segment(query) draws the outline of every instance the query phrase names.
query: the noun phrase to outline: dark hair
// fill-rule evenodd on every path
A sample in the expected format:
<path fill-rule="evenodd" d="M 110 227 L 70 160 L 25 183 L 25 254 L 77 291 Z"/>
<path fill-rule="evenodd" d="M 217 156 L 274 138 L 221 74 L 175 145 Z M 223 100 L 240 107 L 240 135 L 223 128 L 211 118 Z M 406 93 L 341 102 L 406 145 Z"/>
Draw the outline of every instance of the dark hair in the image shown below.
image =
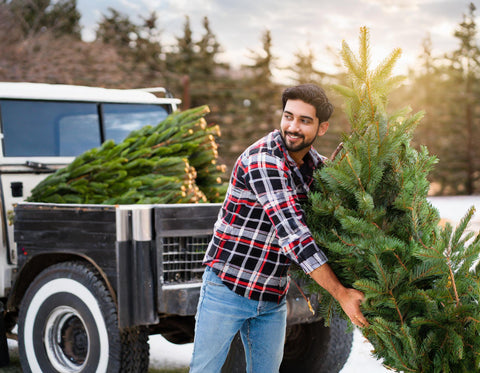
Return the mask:
<path fill-rule="evenodd" d="M 282 96 L 283 109 L 284 109 L 288 100 L 301 100 L 315 107 L 316 111 L 316 115 L 320 122 L 328 121 L 333 111 L 333 105 L 329 101 L 324 90 L 320 87 L 314 84 L 302 84 L 292 87 L 290 87 L 284 90 Z"/>

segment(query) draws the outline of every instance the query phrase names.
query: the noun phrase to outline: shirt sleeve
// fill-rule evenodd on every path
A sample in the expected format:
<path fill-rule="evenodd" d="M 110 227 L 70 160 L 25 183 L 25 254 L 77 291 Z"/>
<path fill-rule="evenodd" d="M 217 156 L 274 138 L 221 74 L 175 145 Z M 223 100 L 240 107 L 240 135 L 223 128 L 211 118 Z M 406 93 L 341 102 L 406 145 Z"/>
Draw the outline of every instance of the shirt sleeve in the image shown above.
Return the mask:
<path fill-rule="evenodd" d="M 267 153 L 259 153 L 248 158 L 244 171 L 245 180 L 268 216 L 273 225 L 281 247 L 285 255 L 300 266 L 307 274 L 327 262 L 327 257 L 315 242 L 310 231 L 305 222 L 304 212 L 296 195 L 295 186 L 290 175 L 290 171 L 284 161 L 279 158 Z"/>

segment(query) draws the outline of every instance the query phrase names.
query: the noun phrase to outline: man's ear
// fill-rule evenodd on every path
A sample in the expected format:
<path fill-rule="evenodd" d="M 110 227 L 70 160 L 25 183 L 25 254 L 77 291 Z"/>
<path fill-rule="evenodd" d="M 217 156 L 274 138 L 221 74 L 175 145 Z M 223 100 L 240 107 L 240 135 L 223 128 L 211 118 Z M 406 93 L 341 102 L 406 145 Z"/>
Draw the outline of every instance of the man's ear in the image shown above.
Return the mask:
<path fill-rule="evenodd" d="M 327 131 L 329 126 L 329 122 L 327 121 L 323 122 L 322 121 L 319 125 L 317 135 L 320 136 L 324 135 Z"/>

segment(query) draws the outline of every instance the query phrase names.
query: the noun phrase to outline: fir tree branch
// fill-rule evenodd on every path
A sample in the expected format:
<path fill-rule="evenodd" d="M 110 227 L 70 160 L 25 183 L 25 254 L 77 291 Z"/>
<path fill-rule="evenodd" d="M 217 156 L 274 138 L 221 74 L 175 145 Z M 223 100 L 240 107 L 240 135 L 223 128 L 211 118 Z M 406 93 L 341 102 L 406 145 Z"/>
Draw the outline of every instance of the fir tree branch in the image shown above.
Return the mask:
<path fill-rule="evenodd" d="M 402 314 L 395 297 L 392 290 L 390 288 L 389 292 L 395 305 L 396 310 L 399 316 L 401 325 L 404 325 L 404 319 Z"/>
<path fill-rule="evenodd" d="M 382 266 L 377 255 L 378 254 L 374 254 L 375 259 L 380 270 L 385 284 L 385 287 L 388 291 L 388 293 L 391 297 L 395 306 L 395 308 L 399 316 L 401 325 L 403 325 L 404 324 L 404 320 L 402 315 L 401 310 L 400 310 L 392 289 L 389 285 L 388 281 L 387 276 L 383 270 Z"/>
<path fill-rule="evenodd" d="M 359 51 L 361 67 L 364 78 L 367 80 L 369 65 L 370 59 L 369 36 L 368 27 L 364 26 L 360 28 L 359 47 Z"/>
<path fill-rule="evenodd" d="M 351 162 L 349 155 L 347 153 L 346 158 L 348 163 L 351 169 L 359 184 L 359 187 L 363 190 L 361 191 L 365 192 L 365 190 L 362 184 L 362 182 L 360 178 L 356 172 Z"/>
<path fill-rule="evenodd" d="M 335 159 L 338 154 L 343 148 L 343 142 L 339 143 L 339 144 L 335 150 L 332 154 L 330 158 L 331 161 L 335 160 Z"/>
<path fill-rule="evenodd" d="M 478 324 L 479 322 L 480 324 L 480 320 L 478 320 L 470 316 L 466 317 L 464 320 L 468 321 L 472 321 Z M 470 345 L 468 345 L 471 347 L 474 347 Z"/>
<path fill-rule="evenodd" d="M 450 276 L 454 293 L 456 302 L 456 306 L 457 308 L 460 304 L 460 301 L 455 281 L 453 270 L 452 270 L 450 258 L 448 258 L 448 264 L 447 264 L 449 268 Z"/>
<path fill-rule="evenodd" d="M 409 272 L 409 270 L 406 266 L 402 261 L 400 257 L 399 257 L 397 253 L 393 252 L 393 254 L 397 259 L 399 263 L 406 272 Z"/>
<path fill-rule="evenodd" d="M 333 233 L 339 240 L 341 242 L 345 245 L 347 246 L 354 247 L 357 245 L 353 243 L 349 243 L 344 240 L 337 232 L 337 231 L 334 230 Z"/>
<path fill-rule="evenodd" d="M 392 340 L 391 336 L 395 335 L 395 332 L 390 328 L 387 325 L 383 324 L 382 327 L 383 327 L 388 331 L 387 338 L 390 345 L 395 353 L 398 360 L 401 364 L 407 371 L 416 372 L 416 370 L 409 367 L 404 361 L 395 344 Z"/>

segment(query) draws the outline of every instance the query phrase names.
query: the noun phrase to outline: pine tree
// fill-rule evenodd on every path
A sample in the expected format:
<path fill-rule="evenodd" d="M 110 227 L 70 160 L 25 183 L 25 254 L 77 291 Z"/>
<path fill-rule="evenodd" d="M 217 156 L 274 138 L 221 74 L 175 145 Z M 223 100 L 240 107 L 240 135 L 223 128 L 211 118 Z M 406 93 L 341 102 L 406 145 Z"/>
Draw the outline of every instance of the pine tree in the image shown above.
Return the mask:
<path fill-rule="evenodd" d="M 166 58 L 166 66 L 168 71 L 175 73 L 173 76 L 174 82 L 168 86 L 179 84 L 179 77 L 184 75 L 188 76 L 192 73 L 192 69 L 195 63 L 195 43 L 193 39 L 193 32 L 191 28 L 190 17 L 186 15 L 183 30 L 183 36 L 176 36 L 176 43 L 173 47 L 171 52 L 167 53 Z"/>
<path fill-rule="evenodd" d="M 451 150 L 444 146 L 444 143 L 450 143 L 452 128 L 451 124 L 452 120 L 448 112 L 448 104 L 451 90 L 443 77 L 448 75 L 441 63 L 441 59 L 432 55 L 432 39 L 428 34 L 422 43 L 422 52 L 417 59 L 416 69 L 411 71 L 411 78 L 412 84 L 407 86 L 403 91 L 399 99 L 403 101 L 407 98 L 412 101 L 416 108 L 422 108 L 426 113 L 421 125 L 414 134 L 413 142 L 416 144 L 422 144 L 428 147 L 429 151 L 440 159 L 441 164 L 432 171 L 430 179 L 435 182 L 430 192 L 445 195 L 449 189 L 447 180 L 451 178 L 453 172 L 443 165 L 444 155 L 448 157 Z"/>
<path fill-rule="evenodd" d="M 157 27 L 158 15 L 154 10 L 146 17 L 140 17 L 144 23 L 139 28 L 136 42 L 135 53 L 135 60 L 139 63 L 144 63 L 146 67 L 146 79 L 150 81 L 157 75 L 163 76 L 166 65 L 162 59 L 163 49 L 160 40 L 160 35 L 161 33 Z"/>
<path fill-rule="evenodd" d="M 222 48 L 215 35 L 211 29 L 209 19 L 205 16 L 203 19 L 202 24 L 204 29 L 204 33 L 201 38 L 196 44 L 198 48 L 198 57 L 199 61 L 198 72 L 200 74 L 205 78 L 210 77 L 216 73 L 216 69 L 221 66 L 225 66 L 225 64 L 222 64 L 217 61 L 218 55 L 222 50 Z"/>
<path fill-rule="evenodd" d="M 312 83 L 321 83 L 322 79 L 329 76 L 324 72 L 320 71 L 316 69 L 314 65 L 316 61 L 316 57 L 312 48 L 308 43 L 307 46 L 304 48 L 297 50 L 294 54 L 295 59 L 294 64 L 290 69 L 294 74 L 293 79 L 297 84 Z"/>
<path fill-rule="evenodd" d="M 61 0 L 57 1 L 45 0 L 12 0 L 5 3 L 15 16 L 17 22 L 20 24 L 25 36 L 31 36 L 40 32 L 51 31 L 57 36 L 64 35 L 69 35 L 74 37 L 79 40 L 81 27 L 79 22 L 81 17 L 77 9 L 77 4 L 76 0 Z"/>
<path fill-rule="evenodd" d="M 463 20 L 457 26 L 454 35 L 459 42 L 456 50 L 443 56 L 432 56 L 431 40 L 425 40 L 423 47 L 423 52 L 419 59 L 409 94 L 412 101 L 418 107 L 423 108 L 426 112 L 423 125 L 416 134 L 414 141 L 428 146 L 430 151 L 438 156 L 439 164 L 432 173 L 431 180 L 435 182 L 435 192 L 441 195 L 477 194 L 480 190 L 480 151 L 476 145 L 480 140 L 480 107 L 478 103 L 480 99 L 480 49 L 478 43 L 477 27 L 475 20 L 475 6 L 470 4 L 468 14 L 463 14 Z"/>
<path fill-rule="evenodd" d="M 273 42 L 270 30 L 266 30 L 261 37 L 262 48 L 258 51 L 254 50 L 250 50 L 250 54 L 251 64 L 245 66 L 249 74 L 246 83 L 250 86 L 248 98 L 250 102 L 249 111 L 254 119 L 250 126 L 243 128 L 243 135 L 251 144 L 252 140 L 261 137 L 277 126 L 279 119 L 277 113 L 281 92 L 281 88 L 273 80 L 273 70 L 276 66 L 277 58 L 273 52 Z"/>
<path fill-rule="evenodd" d="M 472 194 L 480 192 L 480 153 L 477 145 L 480 140 L 479 128 L 480 112 L 480 91 L 478 87 L 480 83 L 480 48 L 477 41 L 477 29 L 475 19 L 475 4 L 470 3 L 468 14 L 464 15 L 462 20 L 454 34 L 459 42 L 459 48 L 448 56 L 450 61 L 450 77 L 452 85 L 452 92 L 456 93 L 451 102 L 451 115 L 458 124 L 452 128 L 450 138 L 455 142 L 456 148 L 455 154 L 445 152 L 447 157 L 445 161 L 451 165 L 453 177 L 449 183 L 460 185 L 459 193 Z M 453 144 L 448 144 L 450 150 Z"/>
<path fill-rule="evenodd" d="M 480 270 L 476 264 L 480 251 L 480 236 L 466 230 L 473 213 L 472 207 L 455 231 L 448 223 L 443 229 L 438 226 L 439 214 L 427 199 L 429 184 L 427 177 L 436 160 L 424 147 L 417 151 L 410 144 L 413 133 L 422 116 L 422 112 L 413 114 L 406 108 L 390 114 L 387 109 L 389 91 L 397 86 L 402 77 L 391 77 L 393 67 L 402 52 L 397 48 L 375 69 L 370 68 L 370 50 L 368 29 L 361 28 L 358 57 L 344 41 L 341 54 L 350 80 L 349 85 L 335 87 L 345 97 L 345 112 L 351 125 L 351 133 L 344 136 L 342 151 L 315 174 L 316 184 L 305 207 L 308 224 L 316 240 L 325 250 L 333 269 L 343 284 L 361 290 L 366 298 L 361 308 L 371 325 L 361 330 L 374 347 L 374 355 L 383 359 L 384 365 L 397 371 L 410 372 L 472 372 L 480 369 L 480 310 L 478 306 L 480 291 Z M 319 310 L 328 323 L 334 312 L 346 317 L 336 301 L 326 292 L 309 280 L 313 289 L 321 294 Z"/>
<path fill-rule="evenodd" d="M 109 14 L 107 15 L 103 14 L 101 20 L 98 25 L 96 33 L 96 39 L 105 43 L 114 45 L 125 53 L 131 49 L 132 43 L 134 43 L 132 36 L 138 34 L 138 26 L 131 21 L 128 15 L 125 15 L 112 8 L 108 8 Z"/>

